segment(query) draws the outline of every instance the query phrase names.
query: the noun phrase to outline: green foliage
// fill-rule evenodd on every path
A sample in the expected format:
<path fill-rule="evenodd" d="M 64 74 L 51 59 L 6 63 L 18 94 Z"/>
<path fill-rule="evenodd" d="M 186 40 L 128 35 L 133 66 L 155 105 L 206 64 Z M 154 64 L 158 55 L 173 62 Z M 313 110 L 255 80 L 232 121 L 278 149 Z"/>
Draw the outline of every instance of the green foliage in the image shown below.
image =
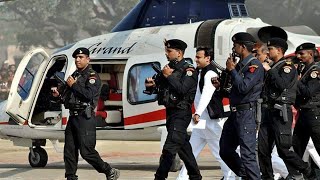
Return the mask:
<path fill-rule="evenodd" d="M 267 1 L 263 0 L 246 0 L 246 5 L 249 11 L 250 16 L 254 18 L 257 17 L 261 18 L 265 22 L 274 25 L 283 27 L 286 26 L 305 25 L 311 28 L 319 34 L 320 34 L 320 25 L 317 21 L 320 17 L 320 5 L 319 0 L 303 0 L 305 1 L 297 0 L 271 0 Z"/>

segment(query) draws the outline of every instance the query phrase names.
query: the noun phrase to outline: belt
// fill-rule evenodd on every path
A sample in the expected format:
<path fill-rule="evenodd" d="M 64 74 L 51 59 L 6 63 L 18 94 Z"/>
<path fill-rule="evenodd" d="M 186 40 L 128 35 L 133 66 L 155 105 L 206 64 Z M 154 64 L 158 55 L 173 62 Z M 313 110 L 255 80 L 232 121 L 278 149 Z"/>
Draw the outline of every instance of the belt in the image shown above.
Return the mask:
<path fill-rule="evenodd" d="M 255 104 L 254 102 L 252 102 L 248 103 L 242 104 L 231 106 L 230 110 L 232 111 L 230 112 L 233 112 L 247 110 L 251 109 L 253 108 Z"/>

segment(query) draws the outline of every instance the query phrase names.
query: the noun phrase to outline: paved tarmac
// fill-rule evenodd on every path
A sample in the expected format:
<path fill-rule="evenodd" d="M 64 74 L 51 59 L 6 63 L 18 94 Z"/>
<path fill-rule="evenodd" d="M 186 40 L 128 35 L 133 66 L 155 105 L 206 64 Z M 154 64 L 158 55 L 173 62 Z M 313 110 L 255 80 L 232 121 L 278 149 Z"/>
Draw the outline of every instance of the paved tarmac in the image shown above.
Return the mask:
<path fill-rule="evenodd" d="M 157 168 L 160 155 L 160 142 L 136 141 L 97 141 L 97 150 L 103 159 L 112 165 L 112 166 L 121 170 L 120 180 L 143 180 L 145 179 L 152 180 L 154 176 L 153 175 Z M 13 180 L 60 180 L 64 179 L 64 170 L 63 153 L 57 153 L 50 142 L 47 142 L 46 148 L 49 158 L 47 166 L 43 168 L 31 168 L 28 161 L 29 150 L 25 147 L 19 147 L 13 146 L 11 141 L 5 140 L 0 140 L 0 179 Z M 219 165 L 212 156 L 207 146 L 200 155 L 198 162 L 204 180 L 218 180 L 222 177 Z M 79 180 L 92 180 L 105 179 L 104 175 L 98 173 L 80 157 L 78 172 Z M 176 179 L 178 172 L 170 172 L 168 179 Z M 63 149 L 63 143 L 59 143 L 61 150 Z"/>

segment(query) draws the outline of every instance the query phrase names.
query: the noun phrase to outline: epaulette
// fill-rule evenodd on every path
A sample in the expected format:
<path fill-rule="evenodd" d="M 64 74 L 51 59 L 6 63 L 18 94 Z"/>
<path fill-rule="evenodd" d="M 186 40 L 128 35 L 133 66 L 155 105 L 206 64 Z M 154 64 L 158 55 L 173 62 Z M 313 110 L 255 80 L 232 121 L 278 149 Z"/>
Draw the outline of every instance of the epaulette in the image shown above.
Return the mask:
<path fill-rule="evenodd" d="M 194 68 L 193 64 L 188 63 L 188 68 L 192 68 L 195 69 L 195 66 Z"/>
<path fill-rule="evenodd" d="M 182 68 L 185 70 L 186 69 L 191 68 L 195 69 L 195 68 L 192 63 L 191 65 L 188 61 L 184 61 L 186 62 L 184 63 Z"/>
<path fill-rule="evenodd" d="M 95 76 L 96 74 L 96 72 L 94 70 L 90 68 L 89 70 L 90 76 Z"/>
<path fill-rule="evenodd" d="M 196 67 L 195 69 L 194 65 L 187 62 L 184 66 L 185 71 L 187 71 L 192 70 L 190 71 L 195 71 Z"/>
<path fill-rule="evenodd" d="M 284 66 L 289 66 L 293 65 L 293 62 L 290 60 L 288 58 L 285 62 Z"/>
<path fill-rule="evenodd" d="M 97 79 L 96 74 L 96 72 L 92 69 L 90 67 L 89 72 L 89 79 Z"/>

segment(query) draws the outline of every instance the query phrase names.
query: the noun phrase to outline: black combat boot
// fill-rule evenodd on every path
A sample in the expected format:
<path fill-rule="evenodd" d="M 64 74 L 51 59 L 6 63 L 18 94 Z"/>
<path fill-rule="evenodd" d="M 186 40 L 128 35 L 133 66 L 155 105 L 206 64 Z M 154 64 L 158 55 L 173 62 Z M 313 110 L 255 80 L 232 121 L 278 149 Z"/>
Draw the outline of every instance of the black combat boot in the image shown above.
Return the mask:
<path fill-rule="evenodd" d="M 78 176 L 76 175 L 72 176 L 68 176 L 67 179 L 68 180 L 78 180 Z"/>
<path fill-rule="evenodd" d="M 106 174 L 106 176 L 107 180 L 117 180 L 119 178 L 120 174 L 120 170 L 113 168 L 109 171 L 110 172 Z"/>
<path fill-rule="evenodd" d="M 297 174 L 290 174 L 284 179 L 287 180 L 304 180 L 303 176 L 300 174 L 301 175 Z"/>
<path fill-rule="evenodd" d="M 155 179 L 153 180 L 165 180 L 167 179 L 156 174 L 155 175 Z"/>

